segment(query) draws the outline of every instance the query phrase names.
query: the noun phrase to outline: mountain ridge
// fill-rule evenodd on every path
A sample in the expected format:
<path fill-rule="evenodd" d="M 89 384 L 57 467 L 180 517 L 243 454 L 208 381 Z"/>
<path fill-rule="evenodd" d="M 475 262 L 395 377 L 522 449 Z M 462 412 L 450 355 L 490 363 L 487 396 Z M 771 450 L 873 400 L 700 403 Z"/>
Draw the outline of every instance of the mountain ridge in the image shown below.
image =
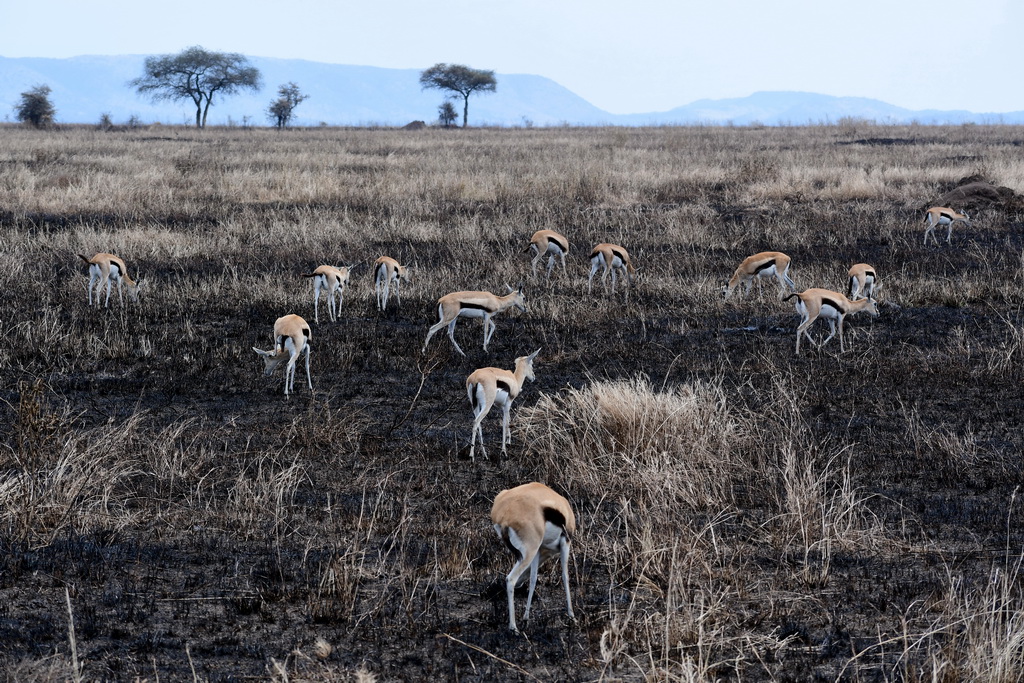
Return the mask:
<path fill-rule="evenodd" d="M 498 92 L 470 97 L 469 125 L 525 126 L 586 125 L 799 125 L 836 122 L 841 119 L 862 119 L 885 123 L 957 124 L 970 123 L 1024 124 L 1024 112 L 978 113 L 962 110 L 910 110 L 871 98 L 788 91 L 759 91 L 745 97 L 699 100 L 662 112 L 612 114 L 597 107 L 549 78 L 528 74 L 497 74 Z M 265 112 L 280 85 L 293 80 L 309 98 L 297 107 L 294 125 L 369 125 L 400 126 L 414 120 L 434 121 L 445 96 L 441 91 L 420 89 L 419 70 L 336 64 L 297 59 L 248 57 L 263 75 L 263 89 L 257 93 L 245 92 L 214 102 L 209 115 L 210 125 L 270 125 Z M 190 102 L 155 102 L 137 95 L 127 82 L 141 75 L 146 55 L 86 55 L 67 58 L 0 58 L 0 110 L 7 121 L 14 120 L 13 109 L 24 91 L 38 84 L 50 85 L 59 123 L 95 123 L 106 113 L 116 124 L 136 116 L 140 121 L 190 125 L 194 120 L 194 109 Z"/>

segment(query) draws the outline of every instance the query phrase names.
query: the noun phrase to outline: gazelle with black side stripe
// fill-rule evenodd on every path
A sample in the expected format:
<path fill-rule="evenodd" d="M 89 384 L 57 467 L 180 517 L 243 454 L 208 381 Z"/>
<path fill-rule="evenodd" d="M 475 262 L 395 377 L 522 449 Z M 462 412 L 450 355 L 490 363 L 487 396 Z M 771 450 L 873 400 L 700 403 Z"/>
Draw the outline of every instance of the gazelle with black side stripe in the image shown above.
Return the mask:
<path fill-rule="evenodd" d="M 740 263 L 723 292 L 725 299 L 729 298 L 737 286 L 744 285 L 744 294 L 750 294 L 752 282 L 757 278 L 763 278 L 776 277 L 780 287 L 780 297 L 788 291 L 795 290 L 796 286 L 787 274 L 792 261 L 789 256 L 781 252 L 770 251 L 758 253 L 746 258 Z"/>
<path fill-rule="evenodd" d="M 537 266 L 545 254 L 549 255 L 546 273 L 546 280 L 550 280 L 550 276 L 554 265 L 556 256 L 560 259 L 563 270 L 563 276 L 566 272 L 566 264 L 565 257 L 569 249 L 569 242 L 563 235 L 552 230 L 538 230 L 531 238 L 529 250 L 533 254 L 532 265 L 533 276 L 536 280 L 537 272 Z"/>
<path fill-rule="evenodd" d="M 568 617 L 574 620 L 568 577 L 568 561 L 571 538 L 576 529 L 576 521 L 572 508 L 566 499 L 544 484 L 534 482 L 501 491 L 496 497 L 491 510 L 491 520 L 498 535 L 517 557 L 517 561 L 506 578 L 506 589 L 509 617 L 509 628 L 514 632 L 519 633 L 515 617 L 514 598 L 515 588 L 526 571 L 530 570 L 528 598 L 523 617 L 528 620 L 540 565 L 547 558 L 556 554 L 560 557 L 563 583 L 566 597 Z"/>
<path fill-rule="evenodd" d="M 117 256 L 107 253 L 98 253 L 89 258 L 79 253 L 79 258 L 88 264 L 90 277 L 87 291 L 89 304 L 91 307 L 94 284 L 98 281 L 96 288 L 96 304 L 99 305 L 100 295 L 105 283 L 107 287 L 106 297 L 104 307 L 109 307 L 109 302 L 112 286 L 116 283 L 119 294 L 119 299 L 123 304 L 123 287 L 127 285 L 129 295 L 132 300 L 138 302 L 142 282 L 136 282 L 129 277 L 124 261 Z"/>
<path fill-rule="evenodd" d="M 253 347 L 254 351 L 264 358 L 265 366 L 265 375 L 270 376 L 281 362 L 287 359 L 285 374 L 285 396 L 294 390 L 295 365 L 299 356 L 305 350 L 305 366 L 309 388 L 312 392 L 310 369 L 310 328 L 307 322 L 300 316 L 292 314 L 276 319 L 274 326 L 274 335 L 275 345 L 273 351 L 266 351 Z"/>
<path fill-rule="evenodd" d="M 483 348 L 485 352 L 496 326 L 491 317 L 513 306 L 525 312 L 525 300 L 521 284 L 517 290 L 508 286 L 509 293 L 503 296 L 484 291 L 464 291 L 447 294 L 438 300 L 438 309 L 440 320 L 429 329 L 423 348 L 424 353 L 432 336 L 443 327 L 448 326 L 448 335 L 459 354 L 465 356 L 454 337 L 454 328 L 459 317 L 476 318 L 483 318 L 484 335 Z"/>
<path fill-rule="evenodd" d="M 379 311 L 385 311 L 390 294 L 392 285 L 399 305 L 401 304 L 400 295 L 400 286 L 402 281 L 408 278 L 406 266 L 400 265 L 396 259 L 386 256 L 382 256 L 374 263 L 374 285 Z"/>
<path fill-rule="evenodd" d="M 487 458 L 483 440 L 482 422 L 495 403 L 502 407 L 502 454 L 506 453 L 506 447 L 511 441 L 509 427 L 510 408 L 513 401 L 519 394 L 525 382 L 535 380 L 533 363 L 540 349 L 529 355 L 517 358 L 514 371 L 491 367 L 477 369 L 466 379 L 466 390 L 474 415 L 470 452 L 471 460 L 475 460 L 475 446 L 478 435 L 483 455 Z"/>
<path fill-rule="evenodd" d="M 626 249 L 618 245 L 607 243 L 600 243 L 594 247 L 590 256 L 591 268 L 588 283 L 588 293 L 592 292 L 592 281 L 594 276 L 599 269 L 603 269 L 601 278 L 607 292 L 607 277 L 610 270 L 612 278 L 612 294 L 615 294 L 616 278 L 617 271 L 621 271 L 623 277 L 631 286 L 634 281 L 635 269 L 632 264 L 630 256 Z"/>
<path fill-rule="evenodd" d="M 926 246 L 929 234 L 937 246 L 939 241 L 934 234 L 934 229 L 938 226 L 947 226 L 947 243 L 951 243 L 951 236 L 954 223 L 961 222 L 970 227 L 970 219 L 966 213 L 959 213 L 948 207 L 932 207 L 927 210 L 925 216 L 926 228 L 924 238 L 924 243 Z"/>
<path fill-rule="evenodd" d="M 860 298 L 874 298 L 874 292 L 881 289 L 882 285 L 878 280 L 874 267 L 868 264 L 860 263 L 851 267 L 848 272 L 849 280 L 849 288 L 847 296 L 854 301 Z"/>
<path fill-rule="evenodd" d="M 303 277 L 312 278 L 314 294 L 315 321 L 318 325 L 318 306 L 321 289 L 324 289 L 327 295 L 329 317 L 332 322 L 336 321 L 338 311 L 343 303 L 344 291 L 349 282 L 351 267 L 336 267 L 328 265 L 321 265 L 311 273 L 302 273 Z M 334 301 L 337 296 L 337 303 Z"/>
<path fill-rule="evenodd" d="M 878 312 L 875 300 L 867 298 L 852 302 L 840 293 L 824 289 L 812 288 L 800 293 L 794 293 L 784 298 L 784 302 L 796 296 L 795 309 L 803 317 L 797 329 L 796 340 L 796 353 L 799 354 L 801 336 L 805 335 L 811 343 L 815 343 L 807 330 L 819 317 L 827 320 L 830 326 L 830 335 L 816 346 L 824 346 L 836 333 L 836 321 L 838 325 L 841 351 L 845 351 L 843 333 L 844 320 L 846 316 L 865 311 L 873 317 L 878 317 Z"/>

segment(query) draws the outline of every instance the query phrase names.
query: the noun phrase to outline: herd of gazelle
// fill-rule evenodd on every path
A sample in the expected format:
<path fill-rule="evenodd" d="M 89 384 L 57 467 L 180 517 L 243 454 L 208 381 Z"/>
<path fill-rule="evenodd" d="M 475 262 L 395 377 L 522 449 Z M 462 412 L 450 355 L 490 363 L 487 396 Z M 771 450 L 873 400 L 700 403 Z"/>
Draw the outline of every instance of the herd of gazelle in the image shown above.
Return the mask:
<path fill-rule="evenodd" d="M 571 536 L 575 531 L 575 517 L 569 501 L 542 483 L 532 482 L 498 493 L 490 514 L 496 532 L 518 559 L 506 579 L 509 628 L 518 634 L 513 593 L 529 568 L 529 587 L 524 619 L 528 619 L 540 564 L 551 555 L 559 554 L 569 618 L 574 618 L 568 581 L 568 559 Z M 848 295 L 820 288 L 791 293 L 782 300 L 796 299 L 795 308 L 801 319 L 796 335 L 796 353 L 802 336 L 814 343 L 807 329 L 820 317 L 829 323 L 830 333 L 821 346 L 839 334 L 841 351 L 845 351 L 843 325 L 845 317 L 863 311 L 878 316 L 874 293 L 881 288 L 874 267 L 861 263 L 850 267 Z M 527 380 L 535 380 L 533 364 L 541 349 L 516 359 L 513 371 L 492 367 L 478 368 L 466 379 L 466 390 L 473 412 L 470 457 L 474 461 L 477 440 L 485 457 L 482 422 L 495 403 L 502 408 L 502 454 L 510 442 L 509 419 L 511 405 Z M 449 338 L 458 353 L 466 356 L 454 338 L 454 328 L 459 317 L 482 318 L 484 352 L 496 328 L 492 317 L 511 307 L 526 311 L 522 285 L 502 296 L 484 291 L 463 291 L 447 294 L 438 300 L 439 321 L 429 328 L 423 349 L 424 353 L 433 335 L 447 325 Z M 274 323 L 274 349 L 267 351 L 252 347 L 264 359 L 267 376 L 285 361 L 285 396 L 293 392 L 297 361 L 304 352 L 308 387 L 312 393 L 310 366 L 310 327 L 302 317 L 290 313 Z M 722 292 L 727 300 L 738 286 L 748 295 L 755 280 L 775 277 L 782 296 L 797 287 L 788 274 L 792 259 L 782 252 L 761 252 L 743 260 Z M 142 283 L 130 279 L 124 261 L 113 254 L 99 253 L 90 258 L 79 255 L 89 266 L 88 302 L 91 307 L 94 289 L 98 306 L 104 284 L 107 288 L 104 306 L 108 306 L 112 287 L 116 284 L 120 299 L 125 286 L 134 302 L 138 300 Z M 323 265 L 302 276 L 312 278 L 315 322 L 319 323 L 318 308 L 322 289 L 327 295 L 329 320 L 336 321 L 353 268 Z M 636 271 L 627 250 L 616 244 L 600 243 L 591 251 L 588 293 L 598 269 L 607 292 L 607 276 L 611 272 L 611 290 L 614 295 L 618 272 L 631 285 Z M 539 230 L 532 236 L 528 250 L 533 254 L 532 271 L 536 279 L 538 263 L 547 255 L 546 277 L 549 281 L 557 258 L 565 272 L 569 241 L 553 230 Z M 407 268 L 391 257 L 382 256 L 374 263 L 373 278 L 378 310 L 385 311 L 392 289 L 400 305 L 400 283 L 407 278 Z M 970 225 L 968 216 L 940 206 L 926 211 L 925 245 L 937 226 L 946 225 L 948 243 L 956 221 Z"/>

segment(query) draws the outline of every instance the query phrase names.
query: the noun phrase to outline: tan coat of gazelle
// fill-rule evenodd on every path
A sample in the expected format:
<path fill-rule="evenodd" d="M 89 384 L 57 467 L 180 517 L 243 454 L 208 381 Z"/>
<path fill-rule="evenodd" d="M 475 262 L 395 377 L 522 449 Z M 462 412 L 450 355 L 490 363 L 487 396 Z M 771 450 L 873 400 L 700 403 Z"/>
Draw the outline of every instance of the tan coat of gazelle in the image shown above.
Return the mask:
<path fill-rule="evenodd" d="M 635 278 L 635 270 L 628 251 L 619 245 L 607 243 L 599 243 L 593 249 L 590 256 L 591 268 L 588 280 L 588 293 L 592 293 L 592 281 L 594 276 L 599 269 L 603 269 L 601 278 L 607 292 L 607 277 L 610 270 L 612 278 L 612 295 L 615 291 L 617 272 L 621 271 L 623 277 L 631 286 Z"/>
<path fill-rule="evenodd" d="M 305 352 L 305 366 L 308 385 L 312 393 L 312 387 L 310 369 L 310 326 L 301 316 L 290 314 L 277 319 L 274 325 L 274 349 L 270 351 L 265 351 L 253 346 L 253 350 L 263 358 L 265 363 L 265 375 L 270 376 L 281 362 L 287 360 L 285 375 L 285 396 L 294 390 L 295 367 L 299 355 Z"/>
<path fill-rule="evenodd" d="M 498 535 L 517 556 L 517 561 L 506 578 L 506 589 L 509 617 L 509 628 L 518 634 L 514 603 L 515 589 L 526 570 L 530 571 L 528 596 L 523 618 L 528 621 L 540 565 L 549 557 L 557 554 L 560 558 L 563 585 L 565 590 L 568 616 L 574 620 L 568 577 L 568 562 L 571 538 L 576 529 L 575 515 L 568 501 L 543 483 L 533 482 L 500 492 L 495 499 L 491 512 L 491 520 Z"/>
<path fill-rule="evenodd" d="M 799 354 L 801 336 L 806 336 L 809 341 L 814 343 L 807 329 L 820 317 L 827 320 L 831 331 L 830 335 L 816 346 L 821 347 L 836 335 L 836 321 L 838 325 L 841 351 L 845 351 L 843 333 L 845 316 L 865 311 L 873 317 L 879 316 L 875 300 L 867 298 L 852 302 L 840 293 L 825 289 L 813 288 L 800 293 L 794 293 L 784 298 L 785 302 L 796 296 L 795 309 L 802 318 L 796 332 L 796 353 Z"/>
<path fill-rule="evenodd" d="M 927 245 L 929 235 L 931 236 L 936 245 L 938 245 L 938 240 L 934 234 L 935 228 L 939 226 L 947 226 L 947 243 L 951 243 L 951 236 L 954 223 L 961 222 L 968 226 L 971 225 L 969 217 L 966 213 L 959 213 L 948 207 L 933 207 L 926 210 L 925 219 L 926 227 L 924 237 L 924 244 Z"/>
<path fill-rule="evenodd" d="M 503 296 L 484 291 L 464 291 L 447 294 L 438 300 L 438 309 L 440 320 L 429 329 L 423 348 L 424 353 L 432 336 L 443 327 L 448 326 L 448 335 L 459 354 L 466 356 L 454 338 L 454 328 L 459 317 L 482 318 L 484 330 L 483 349 L 487 351 L 487 346 L 494 332 L 496 326 L 491 317 L 511 307 L 515 307 L 525 312 L 525 299 L 521 286 L 517 289 L 508 288 L 509 293 Z"/>
<path fill-rule="evenodd" d="M 565 257 L 569 249 L 569 242 L 564 236 L 554 230 L 538 230 L 531 238 L 528 250 L 533 254 L 532 269 L 534 280 L 537 276 L 537 266 L 544 256 L 548 254 L 548 260 L 545 279 L 549 281 L 556 257 L 560 259 L 563 270 L 563 276 L 566 272 L 566 264 Z"/>
<path fill-rule="evenodd" d="M 336 321 L 338 311 L 343 303 L 344 291 L 349 282 L 351 267 L 336 267 L 328 265 L 321 265 L 311 273 L 302 273 L 303 277 L 312 278 L 314 290 L 315 323 L 319 324 L 318 313 L 318 307 L 321 289 L 326 290 L 329 316 L 332 322 Z M 337 296 L 337 305 L 334 301 Z"/>
<path fill-rule="evenodd" d="M 399 305 L 401 305 L 400 292 L 400 286 L 402 281 L 408 278 L 406 266 L 400 265 L 396 259 L 386 256 L 382 256 L 374 263 L 374 285 L 379 311 L 385 311 L 390 294 L 392 285 Z"/>
<path fill-rule="evenodd" d="M 740 263 L 723 292 L 724 298 L 728 299 L 736 288 L 742 284 L 744 288 L 744 294 L 749 294 L 753 281 L 757 278 L 760 287 L 760 278 L 776 277 L 780 288 L 780 297 L 788 291 L 795 290 L 796 285 L 788 275 L 791 262 L 790 257 L 781 252 L 769 251 L 755 254 L 746 258 Z"/>
<path fill-rule="evenodd" d="M 513 401 L 519 394 L 525 382 L 535 380 L 533 365 L 540 349 L 529 355 L 517 358 L 514 371 L 491 367 L 477 369 L 466 379 L 466 391 L 475 416 L 471 436 L 470 458 L 475 461 L 475 446 L 478 435 L 483 456 L 487 458 L 483 437 L 482 422 L 495 403 L 502 407 L 502 454 L 506 453 L 506 447 L 511 441 L 509 426 L 510 410 Z"/>
<path fill-rule="evenodd" d="M 863 263 L 859 263 L 851 267 L 848 272 L 849 281 L 848 298 L 855 301 L 861 298 L 869 298 L 873 299 L 875 291 L 881 289 L 882 285 L 878 280 L 876 271 L 873 266 Z"/>
<path fill-rule="evenodd" d="M 89 305 L 91 306 L 94 284 L 98 281 L 96 288 L 96 302 L 98 307 L 104 283 L 107 289 L 104 307 L 109 307 L 109 302 L 112 286 L 117 285 L 120 300 L 123 304 L 123 289 L 126 285 L 130 298 L 137 303 L 143 282 L 136 282 L 128 276 L 127 269 L 123 260 L 115 255 L 107 253 L 97 253 L 90 258 L 80 254 L 79 258 L 89 265 L 89 273 L 90 277 L 87 292 Z"/>

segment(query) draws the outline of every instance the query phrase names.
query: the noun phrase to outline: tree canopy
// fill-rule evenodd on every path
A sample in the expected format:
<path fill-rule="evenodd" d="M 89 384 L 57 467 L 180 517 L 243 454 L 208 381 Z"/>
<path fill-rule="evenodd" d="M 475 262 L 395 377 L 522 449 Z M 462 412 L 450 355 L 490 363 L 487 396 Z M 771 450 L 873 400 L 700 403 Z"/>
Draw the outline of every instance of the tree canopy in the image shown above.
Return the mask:
<path fill-rule="evenodd" d="M 15 107 L 15 115 L 18 120 L 38 128 L 44 128 L 54 123 L 55 109 L 49 98 L 52 89 L 47 85 L 38 85 L 20 94 L 21 100 Z"/>
<path fill-rule="evenodd" d="M 464 65 L 439 63 L 421 72 L 419 81 L 423 89 L 431 88 L 449 91 L 461 95 L 464 101 L 463 118 L 463 127 L 467 127 L 468 117 L 468 103 L 470 95 L 476 92 L 496 92 L 496 81 L 493 70 L 477 70 Z"/>
<path fill-rule="evenodd" d="M 295 108 L 304 100 L 308 99 L 308 95 L 303 94 L 297 84 L 293 82 L 289 82 L 280 86 L 278 90 L 278 98 L 271 102 L 267 112 L 270 119 L 278 129 L 286 128 L 293 117 Z"/>
<path fill-rule="evenodd" d="M 227 96 L 243 89 L 259 90 L 262 84 L 261 74 L 257 68 L 251 65 L 246 57 L 238 53 L 226 53 L 209 51 L 199 46 L 192 46 L 177 54 L 149 56 L 145 61 L 143 76 L 128 82 L 139 94 L 151 96 L 155 100 L 176 100 L 191 99 L 196 107 L 196 128 L 205 128 L 209 109 L 215 95 Z"/>

